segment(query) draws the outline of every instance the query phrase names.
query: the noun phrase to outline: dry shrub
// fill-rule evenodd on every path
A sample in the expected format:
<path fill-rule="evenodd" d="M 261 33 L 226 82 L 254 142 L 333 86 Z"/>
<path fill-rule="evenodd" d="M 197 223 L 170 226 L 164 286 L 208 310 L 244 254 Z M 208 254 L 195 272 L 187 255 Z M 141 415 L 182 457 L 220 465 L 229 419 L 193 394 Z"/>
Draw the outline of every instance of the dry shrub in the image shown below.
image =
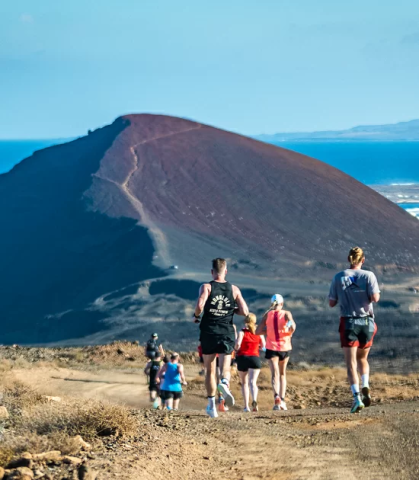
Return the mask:
<path fill-rule="evenodd" d="M 10 371 L 12 367 L 11 361 L 6 359 L 2 359 L 0 362 L 0 374 L 3 374 Z"/>
<path fill-rule="evenodd" d="M 50 435 L 59 432 L 64 433 L 69 436 L 81 435 L 85 439 L 92 439 L 99 435 L 110 435 L 117 434 L 121 436 L 130 436 L 136 433 L 138 429 L 138 421 L 128 408 L 120 405 L 116 405 L 104 402 L 91 401 L 81 402 L 42 405 L 30 410 L 25 420 L 26 427 L 40 435 Z"/>
<path fill-rule="evenodd" d="M 8 410 L 11 416 L 19 415 L 24 410 L 32 407 L 41 403 L 45 403 L 46 401 L 44 397 L 28 386 L 18 381 L 14 381 L 9 379 L 3 379 L 3 398 L 2 403 Z"/>
<path fill-rule="evenodd" d="M 4 466 L 8 464 L 12 459 L 15 453 L 13 449 L 8 445 L 3 442 L 2 441 L 2 445 L 0 445 L 0 466 Z"/>
<path fill-rule="evenodd" d="M 115 341 L 113 343 L 99 346 L 87 347 L 83 350 L 83 355 L 95 364 L 101 364 L 99 365 L 110 364 L 114 367 L 119 366 L 133 366 L 128 362 L 139 362 L 143 363 L 147 360 L 144 355 L 144 348 L 133 342 L 121 341 Z"/>

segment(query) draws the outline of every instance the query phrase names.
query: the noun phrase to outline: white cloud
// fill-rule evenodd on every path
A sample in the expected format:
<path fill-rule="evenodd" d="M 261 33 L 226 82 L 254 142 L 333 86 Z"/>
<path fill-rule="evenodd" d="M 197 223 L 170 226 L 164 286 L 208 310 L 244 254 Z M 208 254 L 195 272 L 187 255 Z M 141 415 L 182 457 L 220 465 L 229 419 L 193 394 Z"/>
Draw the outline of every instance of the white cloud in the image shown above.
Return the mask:
<path fill-rule="evenodd" d="M 25 23 L 33 23 L 34 21 L 34 19 L 32 15 L 26 13 L 22 13 L 20 17 L 20 22 Z"/>

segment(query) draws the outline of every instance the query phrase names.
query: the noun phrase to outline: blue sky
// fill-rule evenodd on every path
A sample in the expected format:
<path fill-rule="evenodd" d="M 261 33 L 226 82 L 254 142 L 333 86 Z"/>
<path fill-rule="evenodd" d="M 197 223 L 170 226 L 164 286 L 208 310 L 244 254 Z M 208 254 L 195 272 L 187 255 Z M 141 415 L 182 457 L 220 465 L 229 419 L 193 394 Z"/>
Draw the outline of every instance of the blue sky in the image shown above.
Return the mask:
<path fill-rule="evenodd" d="M 249 134 L 345 128 L 360 124 L 391 123 L 419 117 L 419 2 L 415 0 L 388 2 L 373 0 L 335 1 L 331 0 L 214 0 L 207 2 L 192 0 L 18 0 L 10 1 L 2 0 L 0 8 L 0 138 L 48 138 L 76 136 L 113 121 L 117 116 L 128 113 L 153 112 L 188 117 L 233 131 Z"/>

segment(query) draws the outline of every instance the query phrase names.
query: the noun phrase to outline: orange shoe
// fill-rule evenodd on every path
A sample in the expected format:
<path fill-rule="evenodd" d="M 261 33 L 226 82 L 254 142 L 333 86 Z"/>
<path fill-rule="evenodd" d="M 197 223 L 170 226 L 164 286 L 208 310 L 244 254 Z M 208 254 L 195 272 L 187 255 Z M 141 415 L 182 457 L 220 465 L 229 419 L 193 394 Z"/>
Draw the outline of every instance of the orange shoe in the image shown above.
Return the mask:
<path fill-rule="evenodd" d="M 218 410 L 220 411 L 218 412 L 226 412 L 230 409 L 225 405 L 225 401 L 226 400 L 222 399 L 219 404 Z"/>

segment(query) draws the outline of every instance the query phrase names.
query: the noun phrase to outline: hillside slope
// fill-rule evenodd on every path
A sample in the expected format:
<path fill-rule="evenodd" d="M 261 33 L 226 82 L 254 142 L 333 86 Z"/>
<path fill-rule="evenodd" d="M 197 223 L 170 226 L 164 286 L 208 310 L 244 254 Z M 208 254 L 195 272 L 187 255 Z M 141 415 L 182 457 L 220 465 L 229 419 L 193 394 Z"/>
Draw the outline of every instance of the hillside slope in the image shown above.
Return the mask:
<path fill-rule="evenodd" d="M 2 225 L 0 271 L 2 342 L 50 342 L 85 336 L 109 327 L 114 315 L 111 308 L 98 310 L 90 307 L 99 304 L 106 294 L 124 289 L 140 305 L 143 300 L 135 285 L 142 281 L 166 275 L 170 266 L 176 264 L 184 279 L 192 272 L 206 271 L 211 257 L 217 255 L 228 257 L 235 272 L 252 275 L 256 288 L 259 276 L 266 279 L 284 276 L 308 280 L 331 274 L 328 268 L 337 268 L 344 260 L 349 247 L 358 243 L 366 248 L 370 265 L 397 266 L 414 271 L 418 266 L 419 222 L 369 188 L 328 165 L 293 152 L 184 119 L 153 115 L 129 115 L 118 119 L 111 125 L 73 142 L 39 151 L 0 177 L 0 221 Z M 133 310 L 127 313 L 134 319 L 136 314 Z"/>

